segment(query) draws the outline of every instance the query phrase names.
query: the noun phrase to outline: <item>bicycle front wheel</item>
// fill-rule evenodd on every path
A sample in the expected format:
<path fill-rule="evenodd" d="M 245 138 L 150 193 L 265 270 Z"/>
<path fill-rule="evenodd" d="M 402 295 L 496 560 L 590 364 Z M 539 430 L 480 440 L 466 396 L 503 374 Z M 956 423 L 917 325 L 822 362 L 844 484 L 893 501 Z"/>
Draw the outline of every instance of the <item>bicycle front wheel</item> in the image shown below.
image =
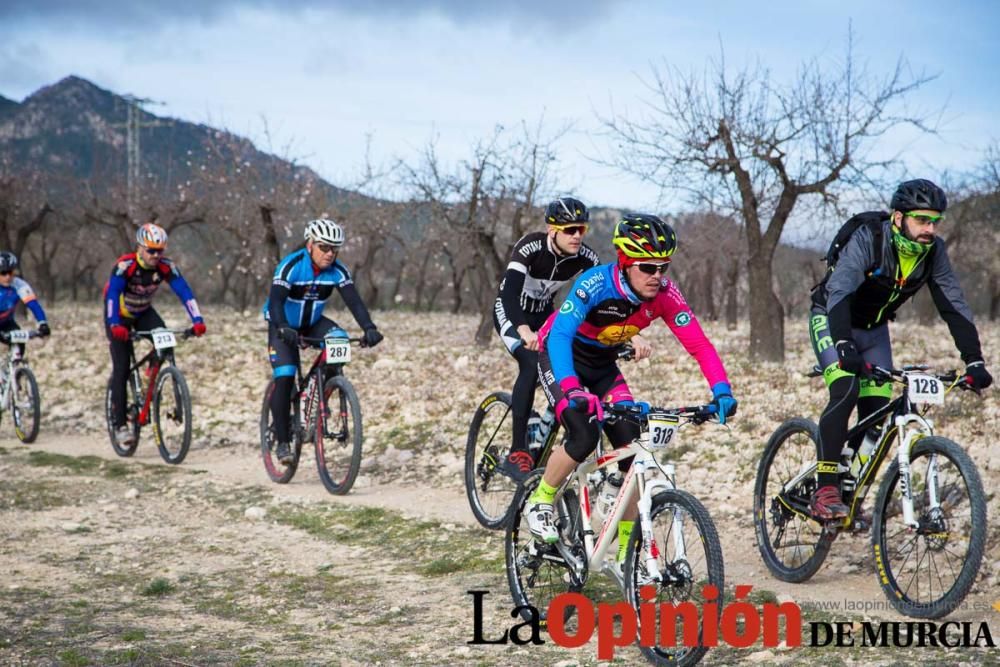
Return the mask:
<path fill-rule="evenodd" d="M 191 442 L 192 423 L 190 394 L 184 377 L 180 370 L 170 364 L 160 368 L 156 381 L 152 404 L 152 422 L 154 435 L 161 457 L 169 464 L 180 464 L 187 455 Z"/>
<path fill-rule="evenodd" d="M 12 414 L 16 435 L 21 442 L 28 443 L 34 442 L 38 434 L 40 415 L 40 396 L 35 376 L 29 367 L 21 365 L 15 369 L 13 388 Z"/>
<path fill-rule="evenodd" d="M 579 592 L 587 577 L 586 558 L 582 537 L 583 533 L 577 497 L 573 489 L 567 489 L 555 503 L 554 518 L 560 537 L 558 544 L 544 544 L 533 538 L 527 523 L 528 500 L 542 478 L 543 470 L 537 469 L 527 477 L 514 499 L 512 516 L 505 533 L 505 557 L 507 577 L 514 604 L 531 606 L 537 609 L 542 626 L 547 625 L 547 608 L 554 597 L 565 592 Z M 571 564 L 564 558 L 567 553 L 584 565 L 582 571 L 574 574 Z M 568 606 L 563 620 L 567 622 L 575 609 Z M 523 608 L 520 613 L 525 620 L 532 620 L 529 611 Z"/>
<path fill-rule="evenodd" d="M 346 377 L 340 375 L 327 378 L 324 385 L 321 404 L 314 407 L 315 421 L 315 446 L 316 460 L 319 477 L 330 494 L 343 495 L 349 492 L 355 482 L 361 463 L 363 435 L 360 402 L 352 385 Z"/>
<path fill-rule="evenodd" d="M 518 485 L 498 470 L 508 454 L 513 437 L 512 430 L 511 397 L 508 392 L 494 392 L 481 402 L 474 415 L 469 428 L 465 456 L 464 478 L 467 495 L 472 512 L 481 525 L 487 528 L 496 529 L 503 527 L 511 513 L 512 501 Z"/>
<path fill-rule="evenodd" d="M 642 603 L 677 605 L 684 602 L 691 602 L 700 610 L 706 602 L 715 602 L 721 616 L 724 587 L 724 565 L 721 546 L 715 526 L 707 510 L 696 498 L 681 490 L 664 490 L 654 495 L 651 505 L 652 534 L 643 535 L 638 521 L 629 542 L 624 571 L 627 599 L 637 610 Z M 693 665 L 700 661 L 708 649 L 703 643 L 703 617 L 696 628 L 685 627 L 683 622 L 675 625 L 673 637 L 665 637 L 661 628 L 659 633 L 653 633 L 661 644 L 639 648 L 652 664 Z M 654 587 L 656 598 L 640 595 L 645 586 Z M 655 565 L 646 559 L 647 554 L 655 560 Z M 714 593 L 709 588 L 706 596 L 706 586 L 715 586 Z"/>
<path fill-rule="evenodd" d="M 818 428 L 814 422 L 801 418 L 793 418 L 780 425 L 766 445 L 758 467 L 754 491 L 754 520 L 758 549 L 765 564 L 774 577 L 782 581 L 794 583 L 804 582 L 813 576 L 823 563 L 836 536 L 836 530 L 824 527 L 809 515 L 809 498 L 816 489 L 815 469 L 817 457 Z"/>
<path fill-rule="evenodd" d="M 140 396 L 140 388 L 138 374 L 134 372 L 127 377 L 125 392 L 125 412 L 126 424 L 132 432 L 131 443 L 119 444 L 115 436 L 115 427 L 111 396 L 111 379 L 107 382 L 105 406 L 107 428 L 111 444 L 116 454 L 122 457 L 129 457 L 133 455 L 137 448 L 139 442 L 140 426 L 138 417 L 141 409 Z"/>
<path fill-rule="evenodd" d="M 931 436 L 920 439 L 911 451 L 910 482 L 916 527 L 906 526 L 898 496 L 900 473 L 897 459 L 893 461 L 881 483 L 873 514 L 872 545 L 882 589 L 888 599 L 899 612 L 911 617 L 933 619 L 947 615 L 959 605 L 968 593 L 979 571 L 985 546 L 986 505 L 980 476 L 972 460 L 958 444 L 943 437 Z"/>
<path fill-rule="evenodd" d="M 293 398 L 290 416 L 292 426 L 290 430 L 294 435 L 294 444 L 293 448 L 294 460 L 286 465 L 279 462 L 275 453 L 277 442 L 274 429 L 270 404 L 272 395 L 274 391 L 274 379 L 268 382 L 264 394 L 259 422 L 260 434 L 260 444 L 263 462 L 266 472 L 271 480 L 280 484 L 288 483 L 295 475 L 300 458 L 302 444 L 301 439 L 299 402 Z"/>

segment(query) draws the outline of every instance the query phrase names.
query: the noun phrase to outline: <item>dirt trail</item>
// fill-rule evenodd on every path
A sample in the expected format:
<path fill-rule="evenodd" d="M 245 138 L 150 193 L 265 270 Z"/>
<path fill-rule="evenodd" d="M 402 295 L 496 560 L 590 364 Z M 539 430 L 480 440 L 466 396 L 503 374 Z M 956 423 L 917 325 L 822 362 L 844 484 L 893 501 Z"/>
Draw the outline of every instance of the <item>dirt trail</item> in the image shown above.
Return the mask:
<path fill-rule="evenodd" d="M 761 561 L 755 545 L 748 509 L 750 498 L 743 502 L 723 505 L 723 511 L 703 499 L 717 525 L 723 546 L 727 584 L 749 584 L 774 592 L 780 601 L 790 599 L 800 603 L 815 604 L 837 616 L 857 620 L 864 618 L 898 620 L 906 619 L 889 608 L 879 586 L 870 560 L 867 535 L 842 535 L 835 544 L 825 565 L 806 585 L 784 583 L 771 577 Z M 316 474 L 312 457 L 305 452 L 297 475 L 289 485 L 273 484 L 266 476 L 256 450 L 240 448 L 192 449 L 183 467 L 205 471 L 212 478 L 243 485 L 258 485 L 279 498 L 302 499 L 345 506 L 379 507 L 412 517 L 468 526 L 477 526 L 462 488 L 415 487 L 396 483 L 379 483 L 363 473 L 348 496 L 334 496 L 327 493 Z M 41 439 L 33 448 L 74 456 L 91 455 L 111 460 L 119 460 L 105 440 L 89 436 L 59 435 Z M 991 610 L 996 591 L 974 590 L 967 598 L 966 608 L 951 615 L 948 620 L 998 622 L 998 613 Z M 162 464 L 154 445 L 144 440 L 133 458 L 144 463 Z"/>

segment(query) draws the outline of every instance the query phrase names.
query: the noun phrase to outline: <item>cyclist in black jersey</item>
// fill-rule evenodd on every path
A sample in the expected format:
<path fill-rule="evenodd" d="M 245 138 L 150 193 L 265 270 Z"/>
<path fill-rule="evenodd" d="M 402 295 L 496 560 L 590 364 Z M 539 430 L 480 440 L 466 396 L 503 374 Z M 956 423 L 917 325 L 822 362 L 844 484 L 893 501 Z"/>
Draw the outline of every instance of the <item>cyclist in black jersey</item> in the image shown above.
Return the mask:
<path fill-rule="evenodd" d="M 831 396 L 819 422 L 818 485 L 809 505 L 813 515 L 822 521 L 843 518 L 849 512 L 839 489 L 838 466 L 852 412 L 856 404 L 861 420 L 890 402 L 892 390 L 891 384 L 877 385 L 867 374 L 868 366 L 893 367 L 888 325 L 898 308 L 927 283 L 938 311 L 945 322 L 966 366 L 966 373 L 972 386 L 986 389 L 993 381 L 985 366 L 978 334 L 971 311 L 949 261 L 945 244 L 937 235 L 948 203 L 944 192 L 931 181 L 920 179 L 900 183 L 891 201 L 891 212 L 878 221 L 878 211 L 871 215 L 876 219 L 875 226 L 859 225 L 843 247 L 829 276 L 813 290 L 810 326 L 811 341 Z M 850 442 L 855 452 L 861 442 Z"/>
<path fill-rule="evenodd" d="M 519 369 L 512 393 L 512 418 L 513 438 L 510 452 L 499 469 L 516 481 L 522 481 L 535 464 L 527 448 L 527 424 L 533 404 L 537 379 L 538 345 L 538 330 L 553 311 L 553 300 L 557 291 L 579 273 L 600 263 L 598 255 L 581 240 L 588 230 L 589 210 L 580 200 L 570 197 L 563 197 L 552 202 L 547 206 L 545 218 L 548 228 L 546 232 L 533 232 L 524 236 L 515 244 L 495 302 L 494 315 L 495 327 L 509 353 L 517 360 Z"/>

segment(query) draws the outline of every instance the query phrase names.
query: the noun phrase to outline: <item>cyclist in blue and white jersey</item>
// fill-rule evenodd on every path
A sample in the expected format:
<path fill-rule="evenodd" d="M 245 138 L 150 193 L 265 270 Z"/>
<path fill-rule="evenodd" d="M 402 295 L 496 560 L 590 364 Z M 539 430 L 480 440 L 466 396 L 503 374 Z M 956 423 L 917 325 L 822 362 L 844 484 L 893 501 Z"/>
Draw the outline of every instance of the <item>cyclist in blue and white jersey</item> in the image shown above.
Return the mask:
<path fill-rule="evenodd" d="M 50 328 L 47 322 L 46 316 L 31 286 L 22 278 L 15 275 L 15 271 L 18 267 L 18 258 L 13 252 L 3 251 L 0 255 L 0 331 L 4 332 L 21 329 L 15 319 L 15 309 L 18 303 L 24 303 L 27 309 L 31 311 L 38 325 L 39 335 L 44 337 L 50 335 Z M 18 357 L 24 355 L 24 344 L 16 344 Z"/>
<path fill-rule="evenodd" d="M 277 443 L 275 454 L 281 463 L 288 464 L 295 460 L 290 445 L 290 408 L 294 380 L 299 363 L 300 335 L 310 338 L 321 338 L 330 330 L 339 327 L 333 320 L 322 317 L 326 300 L 337 290 L 364 333 L 362 344 L 369 347 L 377 345 L 383 338 L 373 321 L 354 284 L 349 271 L 337 258 L 345 238 L 343 228 L 333 220 L 321 218 L 308 223 L 304 232 L 305 246 L 282 259 L 275 270 L 268 299 L 263 308 L 268 325 L 269 356 L 275 382 L 270 405 Z"/>

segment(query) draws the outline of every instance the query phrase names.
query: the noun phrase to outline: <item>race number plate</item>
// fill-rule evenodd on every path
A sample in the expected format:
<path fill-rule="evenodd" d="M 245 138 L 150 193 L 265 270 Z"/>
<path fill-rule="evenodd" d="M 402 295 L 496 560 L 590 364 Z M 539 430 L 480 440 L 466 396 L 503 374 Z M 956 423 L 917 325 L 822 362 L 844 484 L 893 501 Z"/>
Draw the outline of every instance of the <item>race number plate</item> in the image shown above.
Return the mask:
<path fill-rule="evenodd" d="M 944 384 L 939 380 L 933 376 L 917 373 L 907 375 L 907 381 L 909 389 L 909 398 L 911 402 L 926 404 L 943 404 L 945 389 Z"/>
<path fill-rule="evenodd" d="M 156 330 L 152 332 L 152 339 L 155 350 L 161 350 L 170 349 L 176 347 L 176 339 L 174 333 L 168 330 Z"/>
<path fill-rule="evenodd" d="M 19 344 L 26 343 L 29 339 L 29 332 L 25 330 L 11 330 L 9 333 L 9 339 L 10 343 L 14 343 Z"/>
<path fill-rule="evenodd" d="M 345 364 L 351 361 L 351 348 L 349 339 L 331 336 L 325 338 L 326 356 L 326 362 L 329 364 Z"/>
<path fill-rule="evenodd" d="M 650 444 L 650 449 L 665 449 L 667 446 L 676 441 L 679 427 L 679 418 L 675 415 L 671 415 L 663 413 L 650 413 L 647 418 L 649 428 Z"/>

